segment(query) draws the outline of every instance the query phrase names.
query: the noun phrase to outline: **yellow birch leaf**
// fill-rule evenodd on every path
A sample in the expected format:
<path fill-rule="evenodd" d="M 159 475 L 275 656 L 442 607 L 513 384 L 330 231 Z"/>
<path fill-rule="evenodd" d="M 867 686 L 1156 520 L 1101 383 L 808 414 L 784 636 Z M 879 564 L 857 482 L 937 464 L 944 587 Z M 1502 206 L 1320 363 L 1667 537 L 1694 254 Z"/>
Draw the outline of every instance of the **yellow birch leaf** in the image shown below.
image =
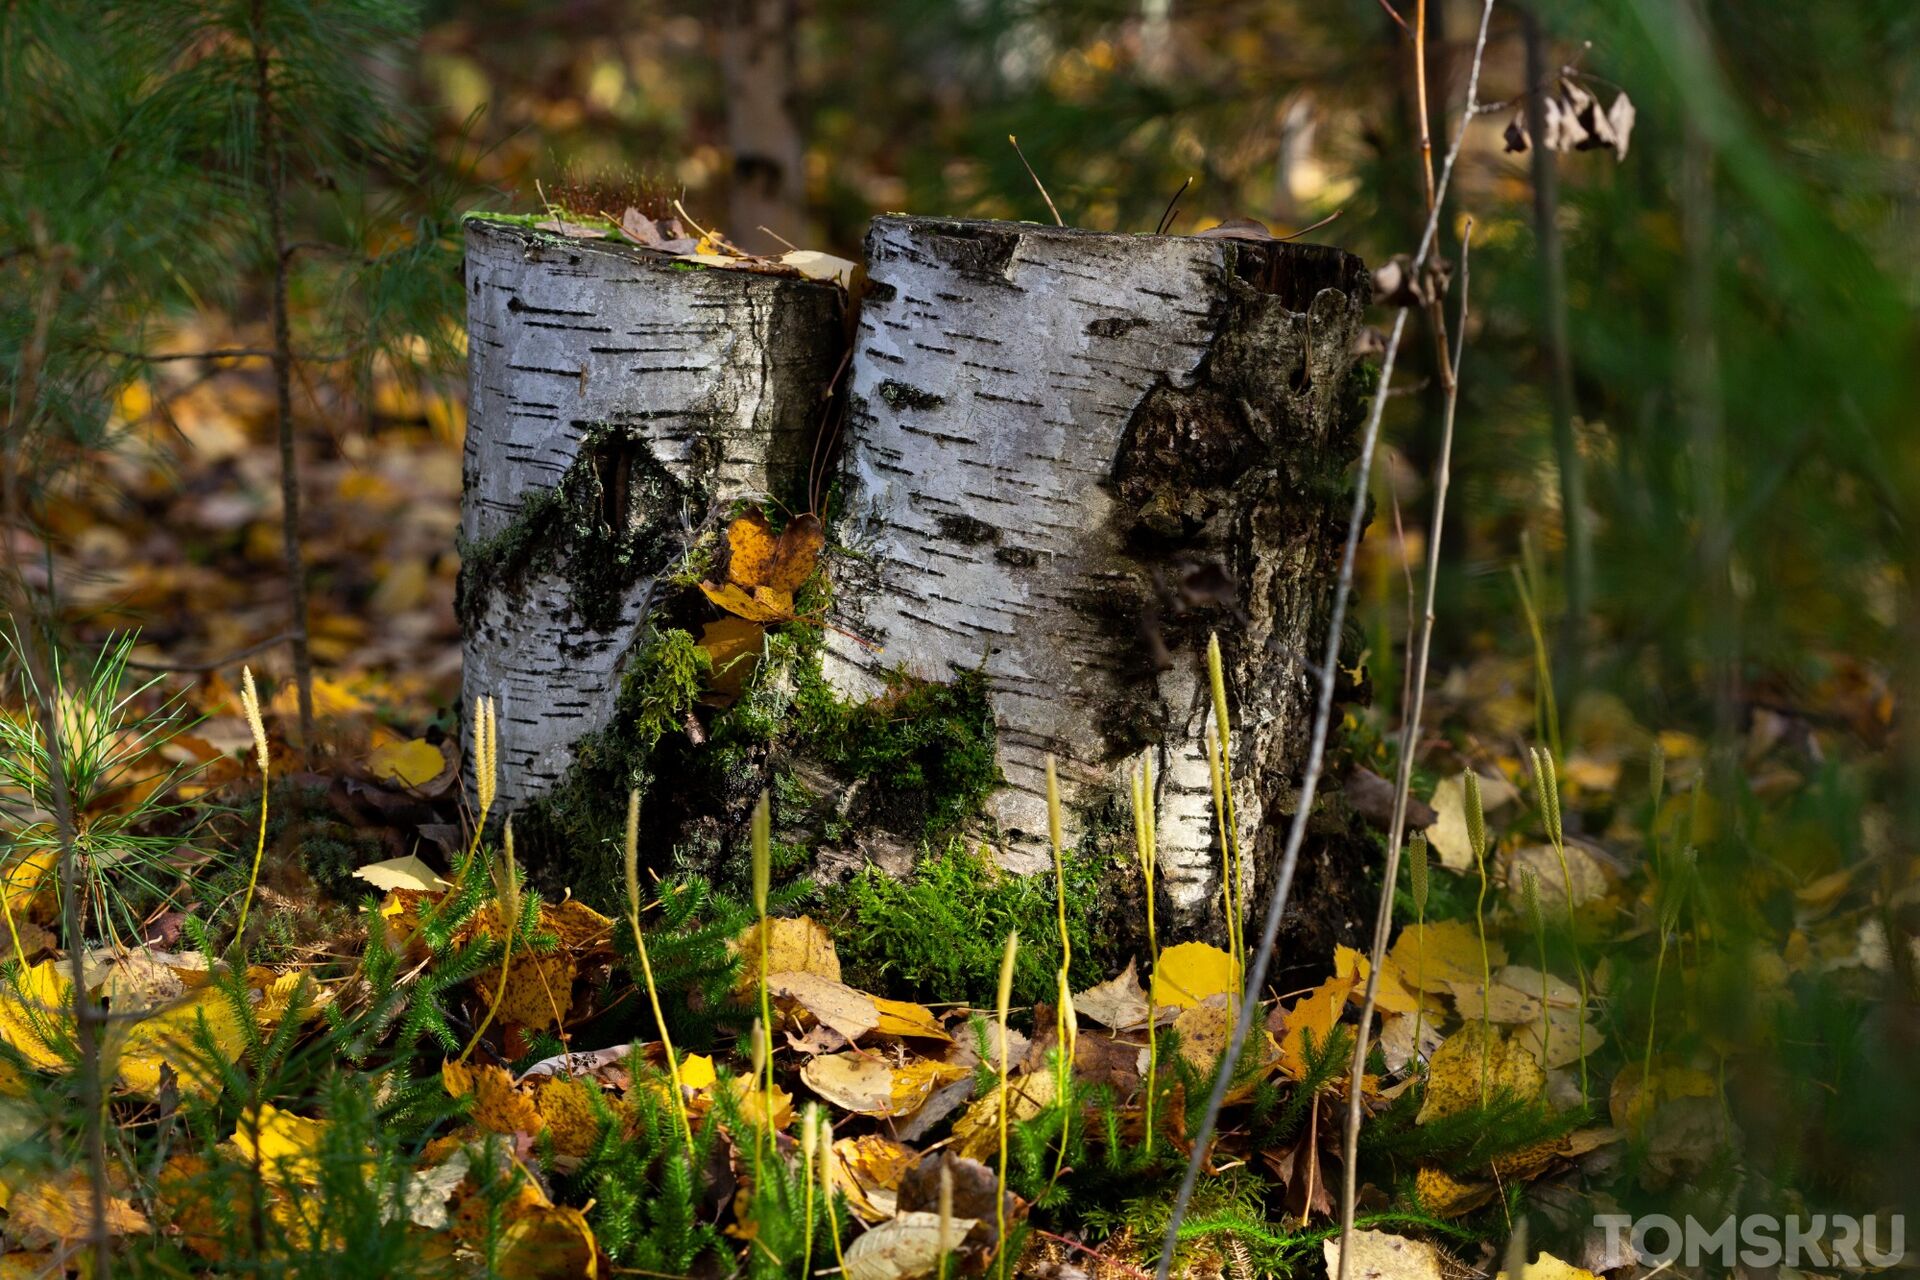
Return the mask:
<path fill-rule="evenodd" d="M 207 1059 L 203 1035 L 211 1040 L 214 1051 L 228 1063 L 244 1050 L 245 1036 L 232 1006 L 218 989 L 208 987 L 192 992 L 185 1000 L 129 1026 L 118 1038 L 117 1072 L 121 1083 L 134 1092 L 151 1096 L 160 1089 L 164 1067 L 171 1068 L 182 1089 L 201 1097 L 212 1097 L 224 1086 L 218 1066 Z"/>
<path fill-rule="evenodd" d="M 767 950 L 766 968 L 769 973 L 807 973 L 838 983 L 841 979 L 841 967 L 832 940 L 824 928 L 807 916 L 794 918 L 768 918 L 767 924 L 770 940 Z M 734 944 L 744 963 L 735 989 L 737 994 L 745 995 L 756 989 L 760 970 L 760 925 L 757 921 L 743 930 Z"/>
<path fill-rule="evenodd" d="M 530 1098 L 515 1089 L 510 1075 L 502 1068 L 489 1065 L 475 1066 L 449 1061 L 443 1064 L 442 1079 L 449 1096 L 457 1099 L 472 1094 L 474 1099 L 470 1118 L 483 1128 L 500 1134 L 538 1133 L 542 1126 L 541 1115 Z"/>
<path fill-rule="evenodd" d="M 1469 1183 L 1455 1178 L 1434 1166 L 1423 1166 L 1416 1172 L 1416 1190 L 1421 1204 L 1439 1218 L 1459 1217 L 1484 1205 L 1494 1197 L 1495 1185 L 1491 1182 Z"/>
<path fill-rule="evenodd" d="M 916 1059 L 892 1071 L 891 1115 L 898 1117 L 907 1115 L 919 1109 L 936 1089 L 969 1075 L 968 1069 L 929 1059 Z"/>
<path fill-rule="evenodd" d="M 1504 1039 L 1496 1029 L 1490 1033 L 1478 1023 L 1469 1023 L 1447 1038 L 1430 1058 L 1428 1085 L 1416 1123 L 1423 1124 L 1479 1106 L 1483 1097 L 1490 1098 L 1504 1090 L 1524 1100 L 1539 1097 L 1545 1089 L 1545 1074 L 1535 1057 L 1523 1048 Z M 1482 1092 L 1483 1066 L 1486 1088 Z"/>
<path fill-rule="evenodd" d="M 1304 1080 L 1310 1070 L 1307 1052 L 1309 1032 L 1314 1055 L 1323 1054 L 1354 984 L 1352 978 L 1335 976 L 1297 1001 L 1287 1014 L 1286 1025 L 1280 1048 L 1280 1070 L 1294 1080 Z"/>
<path fill-rule="evenodd" d="M 579 1158 L 589 1155 L 599 1140 L 603 1124 L 601 1112 L 594 1103 L 602 1094 L 597 1087 L 577 1078 L 556 1076 L 544 1079 L 536 1087 L 534 1100 L 541 1120 L 551 1136 L 556 1151 L 563 1156 Z"/>
<path fill-rule="evenodd" d="M 1410 1013 L 1419 1007 L 1419 1000 L 1403 981 L 1397 966 L 1390 955 L 1384 958 L 1376 991 L 1376 1008 L 1388 1013 Z M 1366 982 L 1372 969 L 1368 957 L 1351 947 L 1337 946 L 1335 958 L 1336 976 L 1353 978 L 1354 984 L 1351 999 L 1357 1004 L 1364 1000 Z"/>
<path fill-rule="evenodd" d="M 771 623 L 791 621 L 794 617 L 792 593 L 764 586 L 746 589 L 739 584 L 731 582 L 719 586 L 705 581 L 699 584 L 702 591 L 713 603 L 730 613 L 753 622 Z"/>
<path fill-rule="evenodd" d="M 679 1063 L 679 1077 L 683 1089 L 697 1091 L 711 1087 L 718 1080 L 711 1056 L 700 1054 L 688 1054 Z"/>
<path fill-rule="evenodd" d="M 540 909 L 539 923 L 541 931 L 555 934 L 563 951 L 581 954 L 611 951 L 614 922 L 577 899 L 567 898 L 557 903 L 543 902 Z"/>
<path fill-rule="evenodd" d="M 497 1014 L 499 1022 L 537 1030 L 563 1025 L 571 1009 L 572 991 L 576 968 L 573 958 L 563 951 L 542 955 L 514 954 L 508 967 L 508 977 Z M 473 979 L 473 986 L 489 1002 L 499 987 L 499 971 L 496 967 Z"/>
<path fill-rule="evenodd" d="M 7 906 L 17 924 L 27 919 L 50 919 L 55 909 L 56 871 L 59 855 L 58 849 L 50 846 L 26 849 L 23 856 L 7 865 L 4 874 L 4 890 Z"/>
<path fill-rule="evenodd" d="M 833 1184 L 846 1194 L 849 1204 L 864 1222 L 877 1223 L 893 1216 L 898 1191 L 905 1174 L 920 1158 L 913 1150 L 878 1133 L 838 1139 L 832 1144 L 831 1175 Z"/>
<path fill-rule="evenodd" d="M 421 788 L 437 779 L 448 766 L 447 760 L 439 747 L 423 739 L 414 739 L 380 746 L 370 754 L 367 766 L 369 773 L 375 778 L 409 788 Z"/>
<path fill-rule="evenodd" d="M 257 1120 L 251 1121 L 243 1115 L 230 1140 L 249 1164 L 257 1162 L 267 1179 L 284 1185 L 291 1183 L 316 1184 L 320 1176 L 319 1150 L 326 1130 L 326 1122 L 298 1116 L 282 1110 L 269 1103 L 262 1103 L 258 1110 Z"/>
<path fill-rule="evenodd" d="M 1473 926 L 1458 920 L 1407 925 L 1403 928 L 1390 953 L 1391 962 L 1412 988 L 1436 994 L 1449 994 L 1451 982 L 1480 983 L 1482 975 L 1481 942 Z M 1496 971 L 1506 960 L 1506 951 L 1496 940 L 1488 938 L 1486 963 Z"/>
<path fill-rule="evenodd" d="M 38 962 L 0 991 L 0 1038 L 6 1039 L 36 1070 L 63 1071 L 69 1063 L 59 1050 L 71 1044 L 74 1028 L 70 982 L 67 976 L 65 960 L 48 959 Z"/>
<path fill-rule="evenodd" d="M 913 1037 L 950 1041 L 951 1037 L 928 1010 L 922 1005 L 872 996 L 878 1019 L 873 1030 L 878 1034 L 903 1037 Z"/>
<path fill-rule="evenodd" d="M 1155 1007 L 1168 1006 L 1190 1008 L 1215 995 L 1237 993 L 1240 989 L 1240 976 L 1231 956 L 1217 947 L 1201 942 L 1188 942 L 1175 945 L 1162 952 L 1152 976 L 1152 1000 Z"/>
<path fill-rule="evenodd" d="M 453 887 L 417 856 L 409 855 L 361 867 L 352 875 L 384 891 L 413 891 L 436 893 Z"/>
<path fill-rule="evenodd" d="M 1498 1273 L 1497 1280 L 1599 1280 L 1592 1271 L 1576 1266 L 1547 1253 L 1543 1253 L 1536 1259 L 1523 1265 L 1520 1277 L 1510 1277 L 1504 1269 Z"/>
<path fill-rule="evenodd" d="M 65 1244 L 86 1240 L 93 1230 L 92 1189 L 83 1171 L 18 1189 L 10 1198 L 7 1207 L 9 1233 L 30 1241 L 48 1239 Z M 151 1229 L 147 1220 L 126 1198 L 110 1195 L 105 1200 L 103 1224 L 108 1235 L 119 1236 L 145 1233 Z"/>

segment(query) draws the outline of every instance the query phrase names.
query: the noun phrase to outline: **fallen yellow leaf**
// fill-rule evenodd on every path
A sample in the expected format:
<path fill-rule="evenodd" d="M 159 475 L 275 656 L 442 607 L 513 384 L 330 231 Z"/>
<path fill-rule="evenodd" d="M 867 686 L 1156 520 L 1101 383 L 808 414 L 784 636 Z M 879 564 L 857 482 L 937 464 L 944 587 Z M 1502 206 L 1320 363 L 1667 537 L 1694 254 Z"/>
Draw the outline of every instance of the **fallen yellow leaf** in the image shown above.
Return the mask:
<path fill-rule="evenodd" d="M 529 1098 L 515 1089 L 510 1075 L 498 1066 L 475 1066 L 449 1061 L 443 1064 L 442 1079 L 449 1096 L 457 1099 L 470 1095 L 474 1097 L 471 1119 L 483 1128 L 500 1134 L 538 1133 L 542 1126 L 540 1113 Z"/>
<path fill-rule="evenodd" d="M 325 1122 L 298 1116 L 282 1110 L 269 1103 L 262 1103 L 252 1120 L 243 1115 L 230 1139 L 245 1161 L 257 1163 L 267 1179 L 284 1185 L 290 1183 L 315 1184 L 320 1176 L 319 1150 L 326 1131 Z"/>
<path fill-rule="evenodd" d="M 1240 976 L 1231 956 L 1217 947 L 1201 942 L 1187 942 L 1170 947 L 1161 953 L 1152 976 L 1152 1002 L 1156 1007 L 1167 1006 L 1190 1008 L 1215 995 L 1239 993 Z"/>
<path fill-rule="evenodd" d="M 769 973 L 807 973 L 835 982 L 841 981 L 841 967 L 832 940 L 824 928 L 807 916 L 794 918 L 770 918 L 766 923 L 770 938 L 765 967 Z M 735 993 L 744 995 L 756 989 L 760 970 L 760 925 L 757 921 L 742 931 L 734 944 L 743 961 Z"/>
<path fill-rule="evenodd" d="M 1422 1124 L 1476 1107 L 1503 1090 L 1523 1099 L 1537 1098 L 1545 1091 L 1545 1072 L 1536 1059 L 1523 1048 L 1504 1039 L 1497 1030 L 1490 1032 L 1477 1023 L 1469 1023 L 1447 1038 L 1430 1059 L 1427 1088 L 1416 1123 Z"/>
<path fill-rule="evenodd" d="M 65 962 L 47 958 L 34 965 L 0 991 L 0 1035 L 37 1070 L 61 1071 L 69 1064 L 63 1050 L 71 1047 L 74 1021 L 70 983 Z"/>
<path fill-rule="evenodd" d="M 376 778 L 408 788 L 421 788 L 437 779 L 449 764 L 439 747 L 423 739 L 413 739 L 381 746 L 371 753 L 367 767 L 370 774 Z"/>

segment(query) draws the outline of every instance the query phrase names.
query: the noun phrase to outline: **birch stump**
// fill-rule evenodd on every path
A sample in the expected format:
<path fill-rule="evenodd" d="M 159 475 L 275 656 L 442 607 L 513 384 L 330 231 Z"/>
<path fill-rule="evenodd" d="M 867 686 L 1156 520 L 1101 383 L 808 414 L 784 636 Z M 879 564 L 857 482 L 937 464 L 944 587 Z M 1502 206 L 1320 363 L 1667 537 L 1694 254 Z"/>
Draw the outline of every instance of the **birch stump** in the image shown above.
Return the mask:
<path fill-rule="evenodd" d="M 938 682 L 975 669 L 987 677 L 1006 787 L 989 804 L 1002 857 L 1020 870 L 1044 866 L 1047 826 L 1043 758 L 1058 756 L 1071 843 L 1088 812 L 1125 810 L 1126 777 L 1144 753 L 1157 765 L 1163 895 L 1173 930 L 1210 932 L 1222 879 L 1204 742 L 1213 714 L 1203 655 L 1209 631 L 1219 630 L 1232 694 L 1232 781 L 1250 882 L 1270 875 L 1309 727 L 1313 675 L 1304 655 L 1318 652 L 1344 527 L 1361 390 L 1349 376 L 1371 282 L 1359 259 L 1333 248 L 1256 239 L 1114 235 L 1033 225 L 885 216 L 873 222 L 867 242 L 869 282 L 853 350 L 834 590 L 824 676 L 848 698 L 873 697 L 900 675 Z"/>
<path fill-rule="evenodd" d="M 625 669 L 642 636 L 657 577 L 682 553 L 709 510 L 742 498 L 802 499 L 822 402 L 845 348 L 844 294 L 832 284 L 738 271 L 693 269 L 663 253 L 606 241 L 568 241 L 514 223 L 474 220 L 465 233 L 471 392 L 463 464 L 461 612 L 466 706 L 479 694 L 496 698 L 500 749 L 499 803 L 506 812 L 548 791 L 568 772 L 579 739 L 609 722 Z"/>

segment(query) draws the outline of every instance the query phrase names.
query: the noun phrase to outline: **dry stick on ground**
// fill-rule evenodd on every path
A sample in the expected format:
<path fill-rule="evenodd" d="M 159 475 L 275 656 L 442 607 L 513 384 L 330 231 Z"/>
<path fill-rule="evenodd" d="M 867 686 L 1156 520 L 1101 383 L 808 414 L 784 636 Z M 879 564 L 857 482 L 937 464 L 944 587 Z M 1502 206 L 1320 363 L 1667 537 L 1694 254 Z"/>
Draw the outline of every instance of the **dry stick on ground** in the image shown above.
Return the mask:
<path fill-rule="evenodd" d="M 312 679 L 305 576 L 299 537 L 299 489 L 291 404 L 292 353 L 288 311 L 288 256 L 285 232 L 280 145 L 272 89 L 271 56 L 266 44 L 264 0 L 253 0 L 248 31 L 255 71 L 261 174 L 267 206 L 274 265 L 272 299 L 273 341 L 272 351 L 283 507 L 284 564 L 289 594 L 289 620 L 302 740 L 311 747 L 313 724 Z"/>
<path fill-rule="evenodd" d="M 1192 1151 L 1168 1224 L 1157 1269 L 1157 1280 L 1167 1280 L 1182 1223 L 1210 1144 L 1232 1074 L 1258 1008 L 1258 994 L 1265 980 L 1319 783 L 1330 725 L 1341 643 L 1358 544 L 1365 519 L 1373 454 L 1408 313 L 1403 309 L 1396 314 L 1383 357 L 1381 379 L 1364 427 L 1354 494 L 1318 677 L 1315 714 L 1297 806 L 1291 818 L 1276 879 L 1270 894 L 1261 937 L 1234 1026 L 1193 1141 Z M 1437 236 L 1440 212 L 1473 112 L 1464 112 L 1436 186 L 1436 195 L 1410 272 L 1416 280 L 1428 261 Z M 1475 102 L 1493 1 L 1485 0 L 1472 60 L 1467 97 L 1469 107 Z"/>
<path fill-rule="evenodd" d="M 101 1056 L 101 1032 L 107 1013 L 88 994 L 78 881 L 77 823 L 68 786 L 53 664 L 42 648 L 38 614 L 11 534 L 23 511 L 18 490 L 20 470 L 11 456 L 0 461 L 0 538 L 6 546 L 14 637 L 30 683 L 29 698 L 44 739 L 47 774 L 59 851 L 57 869 L 62 925 L 68 942 L 74 1009 L 89 1180 L 89 1211 L 85 1238 L 93 1276 L 111 1280 L 111 1256 L 105 1213 L 109 1196 Z M 7 417 L 6 441 L 24 457 L 26 436 L 32 428 L 51 327 L 70 253 L 65 245 L 48 249 L 36 218 L 34 236 L 42 261 L 42 287 L 36 302 L 33 324 L 18 360 Z"/>
<path fill-rule="evenodd" d="M 1353 1229 L 1357 1194 L 1357 1147 L 1363 1112 L 1363 1082 L 1367 1043 L 1375 1010 L 1380 975 L 1393 919 L 1393 894 L 1404 836 L 1412 767 L 1419 740 L 1431 643 L 1436 617 L 1436 592 L 1458 397 L 1458 375 L 1464 350 L 1468 312 L 1468 265 L 1472 224 L 1469 218 L 1463 233 L 1461 257 L 1461 293 L 1457 333 L 1449 363 L 1445 368 L 1446 394 L 1432 518 L 1430 523 L 1422 621 L 1409 658 L 1411 698 L 1405 710 L 1382 894 L 1371 947 L 1369 970 L 1355 1038 L 1343 1147 L 1341 1218 L 1342 1239 Z M 1347 1265 L 1344 1247 L 1337 1280 L 1345 1280 Z M 1436 296 L 1432 306 L 1437 312 L 1441 302 Z M 1468 115 L 1475 108 L 1469 100 Z"/>

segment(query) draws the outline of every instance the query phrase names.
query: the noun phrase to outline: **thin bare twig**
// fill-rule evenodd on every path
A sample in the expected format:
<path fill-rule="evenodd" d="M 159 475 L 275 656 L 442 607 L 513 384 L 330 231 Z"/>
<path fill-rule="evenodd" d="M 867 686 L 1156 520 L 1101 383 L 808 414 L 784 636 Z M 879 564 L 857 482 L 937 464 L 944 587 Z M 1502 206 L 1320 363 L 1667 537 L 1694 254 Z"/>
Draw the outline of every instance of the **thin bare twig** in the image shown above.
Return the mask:
<path fill-rule="evenodd" d="M 1157 1269 L 1157 1280 L 1168 1280 L 1180 1228 L 1207 1153 L 1233 1072 L 1258 1007 L 1257 994 L 1264 984 L 1323 769 L 1340 647 L 1352 584 L 1358 543 L 1365 519 L 1373 456 L 1408 312 L 1401 308 L 1396 314 L 1382 362 L 1381 381 L 1364 426 L 1354 495 L 1329 620 L 1307 760 L 1296 809 L 1290 821 L 1277 876 L 1270 894 L 1259 947 L 1253 961 L 1236 1021 L 1201 1120 L 1195 1131 L 1190 1159 L 1174 1204 Z M 1485 0 L 1469 76 L 1467 104 L 1436 186 L 1436 196 L 1411 267 L 1415 279 L 1424 268 L 1437 237 L 1440 211 L 1472 117 L 1494 0 Z"/>
<path fill-rule="evenodd" d="M 1055 205 L 1043 184 L 1022 151 L 1015 135 L 1009 134 L 1008 139 L 1025 169 L 1041 195 L 1054 219 L 1056 226 L 1064 227 L 1064 223 Z"/>
<path fill-rule="evenodd" d="M 1410 700 L 1405 707 L 1383 886 L 1371 948 L 1369 969 L 1356 1033 L 1343 1144 L 1341 1219 L 1343 1236 L 1352 1229 L 1357 1205 L 1357 1148 L 1363 1112 L 1366 1048 L 1375 1011 L 1382 966 L 1392 925 L 1394 892 L 1405 831 L 1413 762 L 1419 743 L 1432 638 L 1436 620 L 1436 596 L 1458 400 L 1458 375 L 1464 351 L 1469 301 L 1469 257 L 1472 223 L 1469 218 L 1463 232 L 1461 255 L 1461 293 L 1454 349 L 1449 362 L 1443 423 L 1434 489 L 1434 506 L 1429 528 L 1422 622 L 1417 637 L 1410 636 Z M 1336 1280 L 1345 1280 L 1345 1250 Z"/>
<path fill-rule="evenodd" d="M 1189 174 L 1170 199 L 1167 206 L 1156 225 L 1155 235 L 1165 234 L 1170 227 L 1172 220 L 1176 217 L 1179 201 L 1190 188 L 1194 180 Z"/>
<path fill-rule="evenodd" d="M 172 663 L 145 662 L 128 658 L 124 665 L 133 669 L 166 673 L 204 673 L 214 671 L 240 661 L 255 654 L 287 642 L 292 638 L 291 632 L 283 631 L 216 659 L 194 662 Z"/>

